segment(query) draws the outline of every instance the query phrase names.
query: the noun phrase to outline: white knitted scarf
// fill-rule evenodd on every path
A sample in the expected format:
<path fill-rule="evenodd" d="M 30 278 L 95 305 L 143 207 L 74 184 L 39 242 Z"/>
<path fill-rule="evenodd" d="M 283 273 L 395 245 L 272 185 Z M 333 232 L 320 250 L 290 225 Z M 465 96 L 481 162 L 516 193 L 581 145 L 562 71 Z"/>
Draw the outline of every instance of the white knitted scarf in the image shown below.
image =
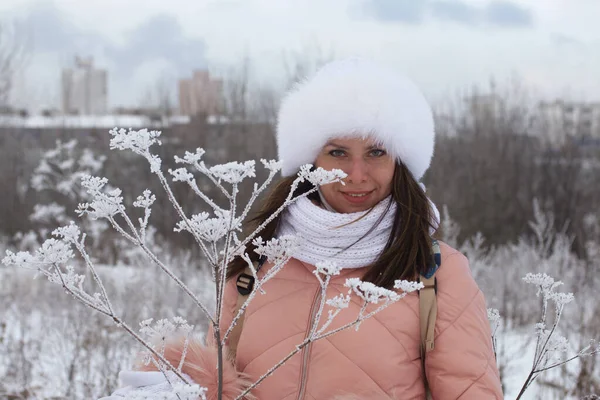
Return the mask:
<path fill-rule="evenodd" d="M 327 210 L 316 205 L 304 196 L 288 207 L 282 217 L 277 236 L 288 235 L 298 235 L 302 241 L 300 245 L 292 256 L 299 260 L 313 265 L 321 261 L 333 261 L 343 268 L 357 268 L 369 265 L 377 259 L 386 245 L 390 234 L 396 207 L 395 203 L 390 204 L 388 210 L 389 198 L 385 199 L 379 203 L 370 211 L 354 213 L 338 213 Z"/>
<path fill-rule="evenodd" d="M 292 256 L 297 259 L 313 265 L 321 261 L 332 261 L 342 268 L 358 268 L 370 265 L 378 259 L 388 241 L 391 230 L 396 209 L 396 204 L 388 197 L 380 202 L 372 209 L 368 211 L 353 213 L 339 213 L 325 209 L 315 204 L 304 196 L 288 207 L 284 213 L 278 231 L 278 236 L 287 235 L 298 235 L 302 241 Z M 434 204 L 430 201 L 434 214 L 434 229 L 439 225 L 439 214 Z"/>

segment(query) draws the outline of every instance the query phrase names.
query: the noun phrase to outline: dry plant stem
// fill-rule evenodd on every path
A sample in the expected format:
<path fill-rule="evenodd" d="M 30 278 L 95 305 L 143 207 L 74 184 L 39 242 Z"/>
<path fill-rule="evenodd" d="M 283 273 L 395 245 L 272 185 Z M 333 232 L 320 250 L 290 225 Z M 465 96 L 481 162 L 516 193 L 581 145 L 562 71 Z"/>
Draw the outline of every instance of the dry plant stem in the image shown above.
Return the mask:
<path fill-rule="evenodd" d="M 221 344 L 224 345 L 230 334 L 233 329 L 245 311 L 247 307 L 251 302 L 257 293 L 262 290 L 262 285 L 271 279 L 278 271 L 282 269 L 285 264 L 289 261 L 289 258 L 286 258 L 271 268 L 268 274 L 264 276 L 262 280 L 256 279 L 254 288 L 233 319 L 225 334 L 221 340 Z M 253 273 L 256 277 L 256 271 L 252 268 L 254 271 Z M 270 272 L 275 271 L 274 274 Z"/>
<path fill-rule="evenodd" d="M 244 390 L 240 395 L 235 398 L 235 400 L 242 400 L 246 395 L 250 393 L 251 390 L 258 386 L 261 382 L 272 374 L 276 370 L 280 367 L 292 357 L 299 352 L 311 342 L 311 341 L 308 337 L 291 352 L 276 364 L 267 371 L 267 372 L 251 385 Z"/>
<path fill-rule="evenodd" d="M 188 287 L 163 263 L 158 258 L 141 240 L 132 222 L 125 212 L 120 213 L 125 220 L 135 236 L 135 243 L 146 253 L 148 257 L 180 287 L 196 304 L 204 313 L 211 323 L 214 325 L 215 321 L 206 307 Z"/>
<path fill-rule="evenodd" d="M 195 194 L 208 204 L 213 210 L 219 210 L 220 208 L 207 196 L 199 189 L 195 180 L 192 180 L 188 181 L 189 186 L 191 187 Z"/>
<path fill-rule="evenodd" d="M 208 250 L 202 241 L 194 231 L 191 226 L 190 222 L 182 208 L 175 197 L 163 173 L 159 169 L 156 173 L 169 199 L 179 216 L 181 218 L 188 230 L 192 235 L 199 246 L 203 253 L 209 260 L 209 262 L 214 262 L 217 260 L 211 260 Z M 147 155 L 150 155 L 149 151 Z"/>
<path fill-rule="evenodd" d="M 91 296 L 84 292 L 89 298 L 84 297 L 81 293 L 78 293 L 74 291 L 68 286 L 64 280 L 62 271 L 60 269 L 57 264 L 52 264 L 60 278 L 63 288 L 70 294 L 82 303 L 87 306 L 107 316 L 112 317 L 110 310 L 105 310 L 96 305 Z M 39 271 L 48 277 L 50 276 L 48 272 L 49 271 L 41 270 Z"/>
<path fill-rule="evenodd" d="M 88 268 L 91 272 L 95 282 L 97 283 L 100 289 L 103 298 L 110 313 L 114 314 L 114 310 L 111 303 L 109 299 L 105 288 L 89 256 L 85 250 L 83 243 L 85 239 L 85 233 L 82 238 L 81 242 L 76 241 L 75 239 L 74 243 L 77 249 L 83 258 Z"/>
<path fill-rule="evenodd" d="M 271 171 L 268 177 L 261 186 L 258 190 L 255 183 L 255 185 L 253 193 L 242 214 L 241 215 L 241 220 L 245 219 L 257 198 L 258 198 L 259 194 L 263 192 L 272 181 L 276 174 L 276 172 Z"/>
<path fill-rule="evenodd" d="M 333 330 L 316 336 L 314 340 L 319 340 L 327 337 L 358 324 L 378 313 L 389 306 L 395 303 L 395 301 L 391 301 L 386 303 L 370 313 L 365 315 L 361 315 L 354 321 Z M 365 302 L 362 309 L 366 308 L 367 303 Z"/>
<path fill-rule="evenodd" d="M 167 374 L 167 370 L 159 363 L 153 358 L 152 357 L 151 361 L 154 366 L 163 374 L 163 376 L 170 386 L 172 389 L 173 385 Z M 181 398 L 178 393 L 175 393 L 176 397 L 181 400 Z"/>
<path fill-rule="evenodd" d="M 323 281 L 319 276 L 319 280 L 321 283 L 321 297 L 319 307 L 315 317 L 315 321 L 320 321 L 326 301 L 326 292 L 331 278 L 328 274 Z M 314 337 L 316 330 L 317 332 L 318 324 L 313 324 L 310 332 L 309 337 Z"/>
<path fill-rule="evenodd" d="M 189 343 L 189 333 L 188 333 L 184 342 L 184 346 L 181 357 L 180 362 L 177 368 L 179 370 L 177 371 L 182 371 L 183 365 L 185 361 L 187 354 Z"/>
<path fill-rule="evenodd" d="M 282 206 L 279 208 L 247 237 L 233 250 L 234 255 L 242 248 L 246 246 L 249 242 L 255 238 L 258 233 L 259 233 L 288 206 L 293 203 L 299 199 L 307 196 L 317 191 L 317 188 L 314 188 L 292 199 L 292 197 L 295 187 L 293 187 L 288 197 Z"/>
<path fill-rule="evenodd" d="M 233 184 L 232 193 L 230 200 L 230 218 L 228 226 L 224 249 L 224 253 L 220 268 L 217 272 L 219 274 L 217 282 L 217 289 L 216 310 L 217 324 L 220 325 L 222 313 L 222 301 L 226 278 L 227 268 L 229 264 L 229 259 L 232 235 L 233 233 L 233 226 L 235 219 L 238 189 L 237 184 Z M 219 343 L 221 340 L 219 337 L 218 339 Z"/>
<path fill-rule="evenodd" d="M 277 369 L 283 365 L 289 359 L 299 352 L 310 343 L 325 338 L 343 330 L 347 329 L 371 317 L 389 306 L 404 297 L 404 295 L 395 301 L 389 301 L 367 315 L 361 315 L 354 321 L 336 329 L 323 334 L 312 337 L 308 337 L 292 351 L 286 356 L 271 368 L 262 376 L 237 397 L 236 400 L 240 400 L 253 389 L 258 386 L 261 382 L 273 373 Z M 311 333 L 315 327 L 318 326 L 319 321 L 315 318 L 311 327 Z"/>
<path fill-rule="evenodd" d="M 230 195 L 227 191 L 221 184 L 220 182 L 216 180 L 209 170 L 204 164 L 204 162 L 194 162 L 193 165 L 196 169 L 210 179 L 213 184 L 225 195 L 228 200 L 230 200 L 231 196 Z"/>
<path fill-rule="evenodd" d="M 165 359 L 162 355 L 157 352 L 142 338 L 137 334 L 123 321 L 113 313 L 108 312 L 99 308 L 85 299 L 66 285 L 59 267 L 55 264 L 53 264 L 61 280 L 63 288 L 69 293 L 84 304 L 94 309 L 111 318 L 118 326 L 123 328 L 128 333 L 138 342 L 150 351 L 150 353 L 167 366 L 167 368 L 174 372 L 183 382 L 189 383 L 182 374 Z"/>
<path fill-rule="evenodd" d="M 216 286 L 217 284 L 216 303 L 217 307 L 216 312 L 216 321 L 214 329 L 215 342 L 217 343 L 218 352 L 217 353 L 218 361 L 217 365 L 218 383 L 218 399 L 222 399 L 223 375 L 223 342 L 221 338 L 220 325 L 222 314 L 222 302 L 224 291 L 226 277 L 227 267 L 229 263 L 229 251 L 230 249 L 233 226 L 235 219 L 236 206 L 237 184 L 233 184 L 232 195 L 230 198 L 230 218 L 225 243 L 224 256 L 220 268 L 215 271 L 215 276 L 217 277 Z"/>
<path fill-rule="evenodd" d="M 107 218 L 115 230 L 118 232 L 128 240 L 137 245 L 137 241 L 134 237 L 129 234 L 118 224 L 114 218 L 114 216 L 109 216 L 111 217 L 107 217 Z"/>

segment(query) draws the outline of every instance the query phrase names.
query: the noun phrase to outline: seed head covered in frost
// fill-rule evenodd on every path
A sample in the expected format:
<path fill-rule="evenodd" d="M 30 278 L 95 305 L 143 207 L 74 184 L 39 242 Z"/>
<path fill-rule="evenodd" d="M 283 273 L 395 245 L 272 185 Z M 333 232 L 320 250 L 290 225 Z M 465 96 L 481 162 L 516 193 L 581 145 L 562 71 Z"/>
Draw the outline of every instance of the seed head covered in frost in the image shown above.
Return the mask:
<path fill-rule="evenodd" d="M 54 239 L 47 239 L 42 245 L 42 247 L 37 250 L 36 255 L 39 261 L 44 263 L 53 264 L 61 264 L 66 262 L 74 257 L 74 253 L 70 246 L 65 242 Z"/>
<path fill-rule="evenodd" d="M 84 175 L 81 179 L 81 183 L 84 188 L 86 188 L 87 192 L 93 196 L 99 194 L 108 182 L 107 178 L 103 177 L 97 177 L 88 175 Z"/>
<path fill-rule="evenodd" d="M 35 257 L 31 255 L 28 251 L 20 251 L 14 254 L 11 250 L 6 250 L 6 256 L 2 259 L 2 263 L 8 267 L 14 266 L 16 267 L 27 268 L 31 266 L 31 264 L 35 263 L 36 261 Z"/>
<path fill-rule="evenodd" d="M 114 128 L 108 132 L 113 136 L 110 142 L 110 149 L 127 150 L 131 150 L 138 154 L 142 154 L 148 151 L 151 146 L 155 144 L 161 145 L 159 138 L 162 132 L 158 131 L 150 131 L 147 129 L 133 130 L 131 129 L 127 130 L 123 128 L 118 129 Z"/>
<path fill-rule="evenodd" d="M 153 326 L 152 324 L 154 320 L 151 318 L 140 322 L 140 333 L 150 338 L 165 338 L 176 333 L 181 333 L 188 334 L 193 330 L 193 326 L 189 325 L 186 320 L 181 317 L 177 316 L 172 318 L 172 321 L 168 319 L 163 319 L 156 321 Z"/>
<path fill-rule="evenodd" d="M 107 218 L 112 217 L 123 210 L 123 199 L 121 189 L 110 189 L 105 192 L 103 190 L 108 182 L 106 178 L 95 177 L 88 175 L 83 175 L 81 179 L 81 184 L 92 197 L 93 201 L 90 203 L 79 203 L 76 213 L 80 216 L 86 214 L 90 215 L 92 219 Z"/>
<path fill-rule="evenodd" d="M 554 289 L 558 286 L 564 284 L 560 281 L 556 281 L 550 276 L 544 273 L 537 273 L 535 274 L 531 273 L 527 273 L 523 279 L 526 283 L 531 284 L 538 286 L 538 290 L 536 294 L 538 297 L 540 293 L 547 295 Z"/>
<path fill-rule="evenodd" d="M 499 310 L 492 308 L 488 308 L 487 311 L 488 321 L 489 319 L 490 323 L 495 324 L 500 322 L 500 315 Z"/>
<path fill-rule="evenodd" d="M 146 189 L 145 191 L 144 189 L 143 195 L 138 196 L 136 201 L 132 204 L 136 207 L 143 208 L 147 208 L 152 206 L 156 199 L 156 195 L 152 194 L 150 190 Z"/>
<path fill-rule="evenodd" d="M 180 163 L 193 164 L 200 162 L 202 158 L 205 153 L 205 150 L 201 148 L 197 148 L 195 152 L 193 153 L 186 151 L 184 156 L 183 158 L 176 156 L 174 157 L 176 163 Z"/>
<path fill-rule="evenodd" d="M 255 162 L 253 160 L 242 163 L 234 162 L 212 166 L 209 170 L 212 175 L 218 180 L 227 182 L 231 184 L 238 184 L 248 177 L 255 177 Z"/>
<path fill-rule="evenodd" d="M 357 278 L 351 278 L 346 280 L 345 286 L 367 302 L 373 304 L 377 304 L 382 301 L 386 301 L 386 302 L 399 300 L 402 297 L 396 292 L 377 286 L 370 282 L 364 282 Z"/>
<path fill-rule="evenodd" d="M 221 209 L 216 218 L 209 218 L 209 214 L 207 212 L 203 212 L 194 215 L 189 219 L 189 223 L 192 229 L 191 233 L 198 235 L 203 240 L 209 242 L 216 242 L 224 237 L 227 233 L 231 222 L 230 217 L 230 212 Z M 179 221 L 173 231 L 179 232 L 184 231 L 190 231 L 185 221 Z M 232 230 L 236 230 L 240 228 L 241 222 L 236 218 L 233 222 Z"/>
<path fill-rule="evenodd" d="M 61 285 L 64 283 L 65 286 L 71 288 L 79 288 L 83 283 L 85 276 L 80 274 L 75 273 L 73 266 L 66 266 L 66 273 L 62 272 L 60 275 L 57 271 L 53 270 L 48 274 L 48 280 L 53 283 Z M 99 302 L 99 294 L 94 301 Z M 101 300 L 99 304 L 102 304 Z"/>
<path fill-rule="evenodd" d="M 179 168 L 174 170 L 170 169 L 169 170 L 168 172 L 173 176 L 173 181 L 176 182 L 189 182 L 193 180 L 193 175 L 185 168 Z"/>
<path fill-rule="evenodd" d="M 72 221 L 69 225 L 55 229 L 52 233 L 54 236 L 61 237 L 68 242 L 78 242 L 80 234 L 80 230 L 78 226 Z"/>
<path fill-rule="evenodd" d="M 410 281 L 404 280 L 396 280 L 394 284 L 394 289 L 399 289 L 406 293 L 409 293 L 418 290 L 423 289 L 424 287 L 423 283 L 419 282 Z"/>
<path fill-rule="evenodd" d="M 340 294 L 328 300 L 327 299 L 326 304 L 334 308 L 339 309 L 343 309 L 348 308 L 350 301 L 350 295 L 349 295 Z"/>
<path fill-rule="evenodd" d="M 554 293 L 554 292 L 550 294 L 549 298 L 553 301 L 555 302 L 557 308 L 561 308 L 565 305 L 573 301 L 574 297 L 573 293 Z"/>
<path fill-rule="evenodd" d="M 52 221 L 57 221 L 60 223 L 66 223 L 67 217 L 66 219 L 65 212 L 66 208 L 56 203 L 50 203 L 48 204 L 36 204 L 32 213 L 29 218 L 32 222 L 48 223 Z"/>
<path fill-rule="evenodd" d="M 264 159 L 260 159 L 261 163 L 263 164 L 266 169 L 274 173 L 280 171 L 282 167 L 282 163 L 281 161 L 271 160 L 268 161 Z"/>
<path fill-rule="evenodd" d="M 255 251 L 258 255 L 267 257 L 268 261 L 274 264 L 278 264 L 285 261 L 290 258 L 299 245 L 299 240 L 296 236 L 290 235 L 284 235 L 278 238 L 274 238 L 265 243 L 261 237 L 255 238 L 252 243 L 255 247 Z"/>
<path fill-rule="evenodd" d="M 313 172 L 311 169 L 314 166 L 310 164 L 306 164 L 301 166 L 298 175 L 302 180 L 306 180 L 310 182 L 315 186 L 328 184 L 335 182 L 341 182 L 343 183 L 342 179 L 348 176 L 342 170 L 336 169 L 330 170 L 326 170 L 320 167 L 315 169 Z"/>
<path fill-rule="evenodd" d="M 341 267 L 337 265 L 337 263 L 329 261 L 323 261 L 321 262 L 317 262 L 315 266 L 316 268 L 314 272 L 314 273 L 319 274 L 327 275 L 331 276 L 335 275 L 339 275 L 341 271 Z"/>

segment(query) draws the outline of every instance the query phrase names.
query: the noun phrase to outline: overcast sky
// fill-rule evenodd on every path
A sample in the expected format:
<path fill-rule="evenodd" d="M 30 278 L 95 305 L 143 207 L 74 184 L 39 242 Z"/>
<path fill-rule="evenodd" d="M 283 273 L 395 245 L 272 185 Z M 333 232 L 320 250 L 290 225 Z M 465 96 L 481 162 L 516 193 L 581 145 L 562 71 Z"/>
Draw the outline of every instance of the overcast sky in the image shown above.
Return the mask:
<path fill-rule="evenodd" d="M 59 104 L 60 68 L 70 65 L 75 54 L 95 56 L 97 66 L 109 69 L 109 95 L 111 106 L 140 104 L 148 88 L 159 79 L 174 79 L 188 75 L 193 68 L 204 67 L 220 71 L 240 63 L 245 55 L 249 56 L 260 79 L 283 75 L 282 52 L 319 47 L 340 57 L 358 55 L 372 57 L 395 67 L 412 77 L 432 100 L 437 100 L 468 86 L 487 82 L 492 76 L 502 83 L 513 75 L 541 96 L 547 98 L 561 97 L 600 101 L 600 0 L 161 0 L 1 0 L 0 15 L 4 20 L 18 20 L 31 49 L 29 68 L 23 72 L 17 95 L 19 103 L 37 106 Z"/>

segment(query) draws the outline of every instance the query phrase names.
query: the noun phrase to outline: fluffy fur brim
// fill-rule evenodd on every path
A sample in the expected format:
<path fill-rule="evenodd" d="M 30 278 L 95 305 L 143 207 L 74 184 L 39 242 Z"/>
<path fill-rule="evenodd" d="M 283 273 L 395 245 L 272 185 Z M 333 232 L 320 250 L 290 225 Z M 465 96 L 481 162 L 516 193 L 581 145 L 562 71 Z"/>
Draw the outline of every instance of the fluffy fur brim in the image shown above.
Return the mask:
<path fill-rule="evenodd" d="M 282 176 L 293 176 L 301 165 L 313 163 L 322 147 L 331 139 L 337 137 L 372 137 L 383 146 L 393 156 L 404 163 L 416 179 L 420 180 L 428 168 L 433 154 L 435 134 L 432 111 L 424 96 L 413 82 L 392 70 L 363 59 L 350 59 L 331 63 L 322 68 L 315 76 L 296 85 L 284 98 L 278 114 L 277 133 L 279 159 L 283 162 Z"/>

